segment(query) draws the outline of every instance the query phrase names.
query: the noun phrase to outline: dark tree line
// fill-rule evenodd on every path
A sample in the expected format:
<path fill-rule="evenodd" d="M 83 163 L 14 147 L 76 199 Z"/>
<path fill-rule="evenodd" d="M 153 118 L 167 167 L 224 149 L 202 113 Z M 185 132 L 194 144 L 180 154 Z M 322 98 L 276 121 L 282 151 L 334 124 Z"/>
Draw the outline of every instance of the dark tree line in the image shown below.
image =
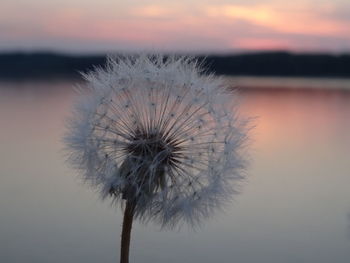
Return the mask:
<path fill-rule="evenodd" d="M 350 77 L 350 55 L 309 54 L 293 54 L 285 52 L 276 52 L 272 53 L 263 53 L 221 56 L 210 56 L 206 59 L 210 66 L 210 69 L 214 71 L 218 74 L 233 75 L 275 76 L 281 76 L 330 77 Z"/>
<path fill-rule="evenodd" d="M 209 71 L 213 71 L 217 74 L 232 75 L 273 76 L 292 76 L 315 77 L 350 77 L 350 54 L 339 55 L 323 54 L 294 54 L 285 52 L 258 53 L 227 55 L 198 56 L 198 59 L 204 62 Z M 0 54 L 0 78 L 14 79 L 27 78 L 41 78 L 60 77 L 77 78 L 80 76 L 80 72 L 84 72 L 96 66 L 104 65 L 105 61 L 105 56 L 101 55 L 81 56 L 65 55 L 50 53 L 8 53 L 6 54 Z"/>
<path fill-rule="evenodd" d="M 54 78 L 65 77 L 72 78 L 79 77 L 81 72 L 83 72 L 105 63 L 105 56 L 73 56 L 49 53 L 34 53 L 30 54 L 24 53 L 9 53 L 0 55 L 0 78 L 6 78 L 10 79 L 17 78 Z"/>

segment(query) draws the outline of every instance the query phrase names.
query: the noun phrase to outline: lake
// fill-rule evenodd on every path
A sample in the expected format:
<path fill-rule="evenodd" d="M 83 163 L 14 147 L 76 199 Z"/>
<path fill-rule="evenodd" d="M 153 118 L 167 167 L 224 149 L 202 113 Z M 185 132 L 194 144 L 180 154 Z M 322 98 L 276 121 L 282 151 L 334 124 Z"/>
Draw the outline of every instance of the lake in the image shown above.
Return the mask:
<path fill-rule="evenodd" d="M 247 178 L 242 187 L 242 192 L 227 209 L 226 213 L 217 215 L 194 233 L 185 227 L 178 231 L 160 231 L 158 225 L 134 223 L 131 245 L 131 262 L 238 263 L 293 263 L 297 262 L 320 263 L 348 263 L 350 256 L 350 87 L 349 82 L 329 80 L 300 85 L 300 80 L 289 79 L 285 86 L 284 79 L 269 79 L 266 83 L 253 78 L 248 86 L 247 79 L 235 79 L 240 87 L 241 114 L 256 117 L 255 124 L 256 128 L 251 131 L 250 153 L 252 162 L 247 173 Z M 5 263 L 26 262 L 35 263 L 118 262 L 122 216 L 120 209 L 98 199 L 96 193 L 82 184 L 75 172 L 67 166 L 62 150 L 62 139 L 65 119 L 69 115 L 75 94 L 72 88 L 74 81 L 50 81 L 0 82 L 0 261 Z"/>

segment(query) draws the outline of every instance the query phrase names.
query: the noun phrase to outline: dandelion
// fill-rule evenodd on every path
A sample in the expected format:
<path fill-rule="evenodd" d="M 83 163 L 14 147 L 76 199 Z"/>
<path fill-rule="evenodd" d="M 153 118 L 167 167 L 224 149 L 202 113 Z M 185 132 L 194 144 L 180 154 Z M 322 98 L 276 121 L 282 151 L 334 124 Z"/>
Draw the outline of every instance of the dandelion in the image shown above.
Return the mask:
<path fill-rule="evenodd" d="M 160 55 L 141 55 L 109 58 L 106 66 L 84 75 L 89 92 L 77 106 L 72 118 L 66 140 L 70 152 L 69 160 L 81 173 L 84 180 L 99 191 L 103 199 L 110 197 L 114 203 L 122 203 L 124 207 L 124 216 L 121 245 L 121 263 L 128 262 L 131 227 L 135 218 L 142 222 L 155 221 L 163 227 L 173 228 L 185 222 L 192 226 L 196 226 L 229 201 L 237 191 L 238 182 L 243 178 L 242 174 L 245 162 L 240 152 L 246 137 L 244 123 L 237 118 L 236 110 L 232 106 L 232 94 L 226 89 L 221 79 L 205 74 L 197 61 L 186 57 L 164 57 Z"/>

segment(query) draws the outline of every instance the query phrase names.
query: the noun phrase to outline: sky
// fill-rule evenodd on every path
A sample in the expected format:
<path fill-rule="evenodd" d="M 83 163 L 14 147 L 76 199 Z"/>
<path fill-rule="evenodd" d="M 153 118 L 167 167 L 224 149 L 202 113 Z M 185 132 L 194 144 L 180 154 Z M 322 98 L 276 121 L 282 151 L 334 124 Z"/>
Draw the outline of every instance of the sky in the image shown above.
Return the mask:
<path fill-rule="evenodd" d="M 121 1 L 115 0 L 0 0 L 0 51 L 54 51 L 80 53 L 147 50 L 175 52 L 216 53 L 263 50 L 287 50 L 297 52 L 328 52 L 335 53 L 350 52 L 350 0 L 239 0 L 235 1 L 223 0 L 160 0 L 156 1 L 136 0 Z"/>

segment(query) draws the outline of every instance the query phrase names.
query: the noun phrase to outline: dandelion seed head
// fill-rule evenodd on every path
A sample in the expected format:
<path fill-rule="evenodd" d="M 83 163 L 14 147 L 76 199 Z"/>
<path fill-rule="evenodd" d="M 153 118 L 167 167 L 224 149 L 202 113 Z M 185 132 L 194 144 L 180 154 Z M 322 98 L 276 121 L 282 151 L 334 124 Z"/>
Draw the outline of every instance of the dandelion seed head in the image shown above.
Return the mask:
<path fill-rule="evenodd" d="M 152 220 L 158 222 L 164 227 L 174 227 L 185 221 L 194 227 L 229 201 L 237 191 L 238 182 L 243 179 L 242 173 L 246 162 L 241 152 L 246 136 L 244 123 L 237 118 L 235 109 L 228 107 L 227 98 L 233 95 L 226 93 L 221 80 L 210 75 L 205 75 L 197 61 L 184 57 L 164 57 L 160 55 L 140 55 L 114 58 L 108 58 L 107 66 L 84 75 L 89 91 L 77 105 L 69 126 L 69 130 L 65 139 L 69 152 L 69 161 L 73 166 L 81 171 L 82 178 L 93 187 L 97 188 L 103 198 L 111 197 L 114 202 L 130 201 L 135 203 L 135 217 L 144 222 Z"/>

